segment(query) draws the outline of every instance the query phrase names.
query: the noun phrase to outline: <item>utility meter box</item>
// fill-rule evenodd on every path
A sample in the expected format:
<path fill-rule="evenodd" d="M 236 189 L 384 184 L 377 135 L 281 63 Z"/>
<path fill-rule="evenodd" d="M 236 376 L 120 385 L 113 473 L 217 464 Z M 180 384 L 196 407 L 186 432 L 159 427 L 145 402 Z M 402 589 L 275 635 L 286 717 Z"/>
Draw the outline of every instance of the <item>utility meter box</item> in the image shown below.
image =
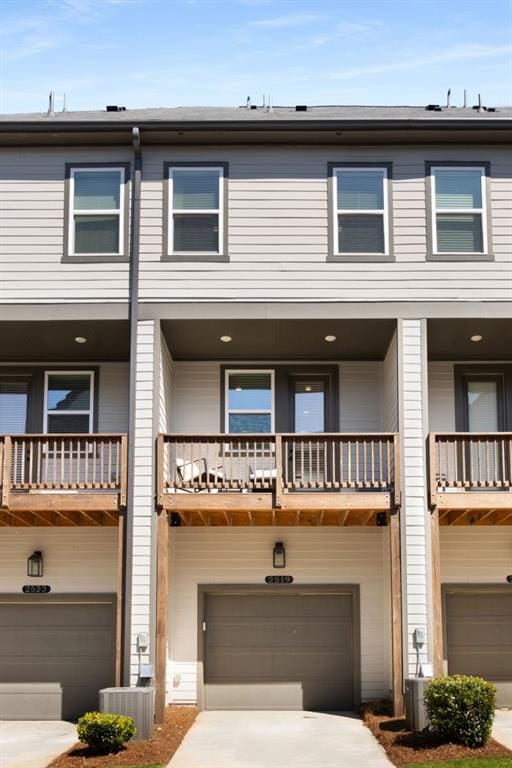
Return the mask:
<path fill-rule="evenodd" d="M 134 740 L 147 739 L 151 737 L 154 725 L 155 697 L 154 687 L 119 687 L 100 690 L 99 697 L 100 712 L 125 715 L 133 718 L 137 731 Z"/>
<path fill-rule="evenodd" d="M 423 677 L 421 678 L 409 678 L 405 680 L 405 702 L 406 718 L 408 726 L 411 731 L 420 732 L 426 729 L 430 724 L 427 714 L 424 702 L 424 691 L 432 679 Z"/>

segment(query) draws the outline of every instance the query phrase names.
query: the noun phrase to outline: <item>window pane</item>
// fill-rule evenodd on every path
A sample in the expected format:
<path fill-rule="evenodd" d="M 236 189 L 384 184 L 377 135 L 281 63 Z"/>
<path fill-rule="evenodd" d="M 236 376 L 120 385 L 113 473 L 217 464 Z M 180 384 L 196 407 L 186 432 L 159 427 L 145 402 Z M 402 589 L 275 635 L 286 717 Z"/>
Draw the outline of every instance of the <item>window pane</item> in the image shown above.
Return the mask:
<path fill-rule="evenodd" d="M 201 171 L 174 170 L 172 174 L 173 192 L 173 208 L 178 210 L 183 209 L 219 209 L 219 172 L 207 170 Z"/>
<path fill-rule="evenodd" d="M 483 253 L 483 247 L 482 223 L 480 214 L 438 214 L 436 218 L 437 224 L 437 252 Z"/>
<path fill-rule="evenodd" d="M 81 216 L 75 216 L 75 243 L 74 252 L 77 254 L 89 254 L 102 253 L 115 254 L 119 253 L 119 218 L 117 215 L 107 216 Z"/>
<path fill-rule="evenodd" d="M 48 432 L 53 434 L 58 433 L 68 434 L 79 433 L 89 433 L 89 415 L 48 415 Z"/>
<path fill-rule="evenodd" d="M 435 170 L 436 208 L 482 208 L 481 185 L 481 175 L 479 170 L 461 170 L 448 169 L 446 170 Z"/>
<path fill-rule="evenodd" d="M 467 382 L 469 429 L 472 432 L 493 432 L 498 431 L 498 413 L 497 382 L 494 380 L 485 380 L 479 381 L 471 380 Z"/>
<path fill-rule="evenodd" d="M 28 382 L 18 381 L 9 381 L 8 379 L 4 381 L 0 381 L 0 434 L 17 434 L 24 433 L 26 429 L 27 403 L 28 393 Z"/>
<path fill-rule="evenodd" d="M 384 209 L 383 178 L 382 172 L 377 170 L 373 171 L 341 170 L 337 172 L 337 201 L 338 209 L 365 210 Z"/>
<path fill-rule="evenodd" d="M 325 429 L 325 387 L 323 382 L 313 380 L 311 381 L 295 381 L 295 431 L 298 433 L 310 433 L 323 432 Z"/>
<path fill-rule="evenodd" d="M 338 247 L 340 253 L 378 253 L 382 254 L 385 252 L 384 235 L 384 227 L 382 215 L 350 215 L 344 214 L 338 216 Z"/>
<path fill-rule="evenodd" d="M 50 411 L 68 411 L 72 410 L 85 411 L 89 411 L 90 407 L 90 389 L 91 379 L 89 375 L 77 373 L 78 374 L 51 374 L 48 378 L 48 394 L 47 409 Z"/>
<path fill-rule="evenodd" d="M 270 414 L 230 414 L 229 419 L 229 433 L 269 433 L 271 430 L 271 418 Z"/>
<path fill-rule="evenodd" d="M 121 175 L 119 171 L 95 171 L 81 170 L 74 173 L 74 210 L 119 209 L 120 203 L 120 189 Z"/>
<path fill-rule="evenodd" d="M 229 401 L 228 406 L 229 410 L 238 409 L 249 410 L 253 409 L 258 410 L 271 410 L 272 406 L 271 375 L 268 373 L 241 373 L 239 374 L 229 374 L 229 393 L 228 397 Z"/>
<path fill-rule="evenodd" d="M 174 251 L 209 252 L 218 253 L 219 247 L 219 237 L 218 214 L 174 214 Z"/>

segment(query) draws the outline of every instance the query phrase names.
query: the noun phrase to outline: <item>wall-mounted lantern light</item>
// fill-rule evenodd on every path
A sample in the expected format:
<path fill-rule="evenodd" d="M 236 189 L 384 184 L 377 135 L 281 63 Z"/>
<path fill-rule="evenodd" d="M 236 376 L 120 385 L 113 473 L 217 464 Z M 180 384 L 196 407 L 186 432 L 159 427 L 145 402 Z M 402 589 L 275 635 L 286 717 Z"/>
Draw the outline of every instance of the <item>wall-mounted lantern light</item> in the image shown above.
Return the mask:
<path fill-rule="evenodd" d="M 30 577 L 43 577 L 43 559 L 41 551 L 34 551 L 32 555 L 28 557 L 27 562 L 27 575 Z"/>
<path fill-rule="evenodd" d="M 273 568 L 285 568 L 286 564 L 286 557 L 285 548 L 282 542 L 276 542 L 273 551 Z"/>

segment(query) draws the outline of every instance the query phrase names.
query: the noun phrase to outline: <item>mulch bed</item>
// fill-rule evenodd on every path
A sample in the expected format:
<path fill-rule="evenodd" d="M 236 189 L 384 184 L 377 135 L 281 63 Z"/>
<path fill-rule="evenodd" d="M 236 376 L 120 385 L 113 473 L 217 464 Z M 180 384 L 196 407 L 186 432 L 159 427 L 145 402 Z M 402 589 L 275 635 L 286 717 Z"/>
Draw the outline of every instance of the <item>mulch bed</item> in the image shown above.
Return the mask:
<path fill-rule="evenodd" d="M 151 739 L 138 741 L 129 741 L 123 749 L 116 754 L 100 755 L 89 747 L 80 742 L 52 762 L 48 768 L 108 768 L 112 766 L 133 766 L 153 764 L 167 764 L 178 748 L 187 732 L 193 723 L 198 713 L 197 709 L 190 707 L 169 706 L 166 711 L 164 723 L 160 726 L 156 726 Z"/>
<path fill-rule="evenodd" d="M 398 767 L 415 763 L 427 763 L 432 761 L 449 760 L 467 758 L 512 756 L 512 752 L 493 739 L 489 739 L 485 747 L 473 749 L 456 744 L 443 742 L 441 738 L 432 733 L 415 733 L 408 730 L 406 720 L 367 712 L 364 716 L 364 722 L 384 748 L 393 764 Z"/>

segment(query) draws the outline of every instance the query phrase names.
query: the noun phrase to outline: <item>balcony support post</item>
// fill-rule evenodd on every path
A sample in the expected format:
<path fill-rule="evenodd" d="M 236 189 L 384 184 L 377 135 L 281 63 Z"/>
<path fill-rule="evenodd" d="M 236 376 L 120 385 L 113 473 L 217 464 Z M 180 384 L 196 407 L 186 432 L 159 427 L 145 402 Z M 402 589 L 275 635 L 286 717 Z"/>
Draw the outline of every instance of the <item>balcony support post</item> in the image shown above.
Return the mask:
<path fill-rule="evenodd" d="M 434 675 L 439 676 L 443 674 L 443 637 L 442 606 L 440 548 L 439 511 L 436 507 L 431 513 L 431 540 L 432 562 L 432 593 L 433 615 L 433 655 Z"/>
<path fill-rule="evenodd" d="M 10 504 L 11 471 L 12 453 L 12 441 L 10 436 L 6 435 L 4 438 L 4 449 L 2 475 L 2 495 L 1 503 L 3 507 L 9 508 Z"/>
<path fill-rule="evenodd" d="M 169 534 L 168 511 L 161 508 L 158 510 L 157 525 L 157 543 L 156 602 L 155 681 L 155 720 L 158 725 L 164 721 L 166 701 L 166 671 L 168 624 L 168 597 L 169 565 L 169 550 L 168 546 Z"/>
<path fill-rule="evenodd" d="M 399 510 L 395 508 L 390 514 L 390 563 L 391 585 L 391 613 L 392 635 L 392 694 L 393 712 L 396 717 L 400 716 L 404 713 L 403 679 L 402 600 L 401 577 L 400 515 Z"/>
<path fill-rule="evenodd" d="M 120 510 L 118 521 L 117 560 L 117 587 L 116 610 L 115 660 L 115 676 L 116 686 L 121 686 L 123 678 L 123 643 L 124 597 L 125 561 L 125 547 L 124 543 L 125 529 L 125 510 Z M 124 474 L 127 471 L 123 469 Z"/>

